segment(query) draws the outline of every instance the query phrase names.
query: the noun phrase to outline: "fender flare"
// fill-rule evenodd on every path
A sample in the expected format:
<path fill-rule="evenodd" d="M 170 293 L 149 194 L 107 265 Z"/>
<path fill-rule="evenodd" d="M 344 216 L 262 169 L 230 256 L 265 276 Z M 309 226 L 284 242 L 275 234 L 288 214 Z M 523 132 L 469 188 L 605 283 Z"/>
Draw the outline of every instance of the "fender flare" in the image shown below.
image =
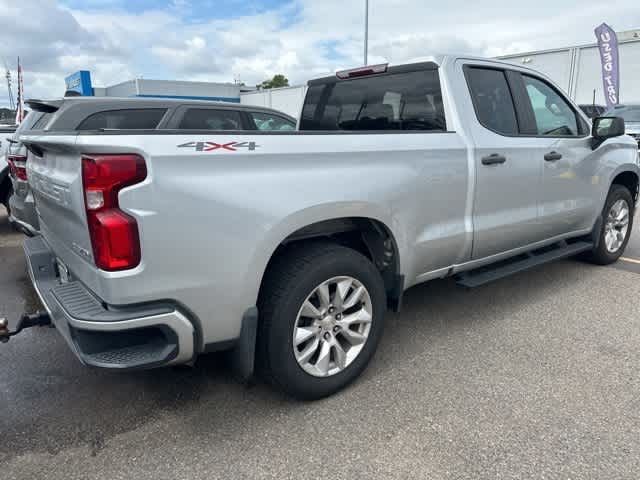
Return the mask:
<path fill-rule="evenodd" d="M 619 166 L 614 170 L 609 177 L 606 191 L 604 193 L 604 199 L 602 202 L 603 206 L 605 200 L 606 202 L 606 197 L 611 188 L 616 177 L 618 177 L 620 174 L 629 172 L 635 174 L 640 182 L 640 168 L 637 164 L 627 163 Z M 633 196 L 638 192 L 632 192 Z"/>

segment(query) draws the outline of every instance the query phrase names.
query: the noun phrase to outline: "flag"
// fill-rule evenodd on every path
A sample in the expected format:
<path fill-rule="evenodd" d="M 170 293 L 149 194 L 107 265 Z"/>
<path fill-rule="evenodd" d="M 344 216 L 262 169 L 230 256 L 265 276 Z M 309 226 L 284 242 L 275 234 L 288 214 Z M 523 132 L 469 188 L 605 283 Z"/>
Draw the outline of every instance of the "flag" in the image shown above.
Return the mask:
<path fill-rule="evenodd" d="M 615 31 L 604 22 L 594 30 L 596 35 L 601 59 L 604 94 L 608 109 L 615 105 L 619 104 L 620 85 L 618 40 Z"/>
<path fill-rule="evenodd" d="M 18 125 L 22 122 L 25 116 L 24 103 L 24 94 L 23 79 L 22 68 L 20 64 L 20 60 L 18 56 L 18 63 L 17 92 L 17 96 L 16 113 L 15 124 Z"/>

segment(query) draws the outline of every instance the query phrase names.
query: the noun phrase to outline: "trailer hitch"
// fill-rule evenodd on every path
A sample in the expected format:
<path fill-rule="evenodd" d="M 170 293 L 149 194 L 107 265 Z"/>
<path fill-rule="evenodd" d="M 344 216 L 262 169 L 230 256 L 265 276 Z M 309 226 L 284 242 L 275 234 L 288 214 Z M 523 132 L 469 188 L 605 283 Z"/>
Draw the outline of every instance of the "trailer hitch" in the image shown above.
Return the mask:
<path fill-rule="evenodd" d="M 18 320 L 14 326 L 9 323 L 6 318 L 0 318 L 0 342 L 4 343 L 8 342 L 11 337 L 16 335 L 23 330 L 34 327 L 51 325 L 51 318 L 47 312 L 38 312 L 34 314 L 23 314 Z"/>

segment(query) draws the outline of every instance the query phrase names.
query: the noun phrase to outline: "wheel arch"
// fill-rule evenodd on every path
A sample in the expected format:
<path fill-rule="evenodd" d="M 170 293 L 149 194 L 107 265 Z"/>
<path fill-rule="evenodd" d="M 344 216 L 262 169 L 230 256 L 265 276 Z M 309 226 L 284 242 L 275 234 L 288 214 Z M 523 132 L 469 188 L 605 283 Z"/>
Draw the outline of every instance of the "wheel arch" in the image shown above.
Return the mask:
<path fill-rule="evenodd" d="M 611 186 L 615 184 L 624 186 L 629 189 L 634 200 L 637 203 L 640 180 L 637 169 L 635 170 L 625 170 L 616 172 L 613 177 L 611 182 Z"/>
<path fill-rule="evenodd" d="M 358 251 L 371 259 L 383 276 L 390 306 L 394 310 L 400 309 L 402 293 L 404 289 L 404 277 L 402 273 L 402 248 L 397 234 L 392 227 L 392 217 L 373 205 L 353 204 L 349 203 L 317 206 L 292 214 L 269 230 L 264 241 L 258 248 L 250 264 L 254 279 L 247 278 L 252 298 L 257 299 L 266 273 L 273 259 L 293 244 L 323 240 L 335 242 Z"/>

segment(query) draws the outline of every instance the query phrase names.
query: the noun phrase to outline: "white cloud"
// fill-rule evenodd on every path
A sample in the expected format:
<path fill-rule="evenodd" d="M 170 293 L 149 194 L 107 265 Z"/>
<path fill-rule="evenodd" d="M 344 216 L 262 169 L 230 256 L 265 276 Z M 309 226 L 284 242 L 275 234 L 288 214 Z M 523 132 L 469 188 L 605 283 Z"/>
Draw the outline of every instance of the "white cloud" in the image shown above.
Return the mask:
<path fill-rule="evenodd" d="M 0 56 L 12 61 L 19 54 L 24 61 L 26 95 L 34 97 L 59 96 L 64 90 L 63 77 L 79 69 L 90 69 L 95 85 L 108 85 L 134 77 L 229 81 L 238 76 L 247 84 L 255 84 L 277 73 L 283 73 L 294 83 L 338 69 L 362 63 L 363 2 L 339 0 L 294 0 L 280 8 L 260 13 L 253 7 L 260 2 L 239 3 L 237 15 L 230 19 L 213 18 L 189 18 L 197 2 L 175 0 L 141 13 L 123 11 L 125 3 L 93 0 L 82 10 L 62 7 L 53 0 L 0 0 Z M 616 0 L 614 10 L 608 4 L 591 0 L 540 0 L 528 3 L 491 0 L 472 3 L 462 0 L 436 4 L 422 0 L 375 0 L 371 2 L 370 43 L 370 61 L 401 61 L 438 52 L 459 52 L 490 56 L 593 41 L 593 28 L 605 20 L 621 31 L 640 25 L 640 11 L 635 0 Z M 0 87 L 0 103 L 4 103 L 4 88 Z"/>

